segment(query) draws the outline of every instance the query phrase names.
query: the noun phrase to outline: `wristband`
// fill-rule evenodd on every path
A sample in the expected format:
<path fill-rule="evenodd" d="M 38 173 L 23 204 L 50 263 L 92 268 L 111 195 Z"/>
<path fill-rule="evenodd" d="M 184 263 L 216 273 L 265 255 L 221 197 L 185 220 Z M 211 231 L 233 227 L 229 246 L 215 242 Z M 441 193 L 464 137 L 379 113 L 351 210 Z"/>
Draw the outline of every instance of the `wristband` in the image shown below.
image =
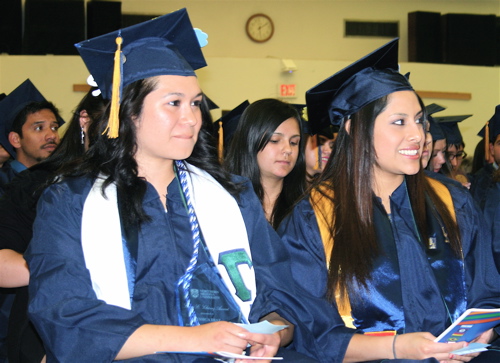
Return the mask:
<path fill-rule="evenodd" d="M 392 350 L 394 358 L 395 359 L 397 359 L 396 352 L 396 347 L 395 349 L 396 343 L 397 334 L 395 334 L 394 337 L 392 345 Z"/>

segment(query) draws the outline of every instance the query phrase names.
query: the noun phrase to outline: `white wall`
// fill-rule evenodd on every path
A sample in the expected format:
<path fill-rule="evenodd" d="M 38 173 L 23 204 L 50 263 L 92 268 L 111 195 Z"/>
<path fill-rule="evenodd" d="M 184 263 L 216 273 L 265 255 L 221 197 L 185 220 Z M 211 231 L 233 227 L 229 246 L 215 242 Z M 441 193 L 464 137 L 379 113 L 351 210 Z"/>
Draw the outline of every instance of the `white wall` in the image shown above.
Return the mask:
<path fill-rule="evenodd" d="M 192 0 L 180 1 L 158 0 L 122 0 L 122 13 L 162 14 L 186 6 L 194 26 L 199 27 L 209 34 L 209 45 L 203 49 L 209 66 L 198 71 L 200 82 L 207 95 L 223 109 L 231 109 L 246 99 L 252 101 L 266 97 L 277 97 L 278 83 L 292 83 L 297 85 L 298 97 L 289 101 L 296 103 L 304 103 L 304 92 L 312 86 L 346 66 L 353 61 L 385 43 L 388 39 L 379 38 L 371 39 L 343 37 L 343 19 L 399 20 L 401 32 L 400 50 L 401 72 L 411 72 L 411 81 L 417 90 L 430 91 L 471 93 L 472 99 L 467 101 L 443 99 L 424 99 L 426 103 L 436 102 L 449 108 L 442 115 L 475 114 L 460 125 L 467 145 L 467 150 L 470 154 L 479 139 L 476 135 L 484 122 L 490 118 L 496 105 L 500 103 L 500 68 L 413 63 L 407 63 L 407 13 L 416 10 L 450 13 L 500 14 L 500 0 L 448 0 L 444 1 L 398 0 L 219 0 Z M 72 111 L 84 94 L 72 91 L 73 84 L 84 84 L 88 73 L 81 59 L 76 56 L 16 56 L 0 55 L 0 92 L 9 93 L 26 78 L 30 78 L 46 97 L 54 102 L 61 110 L 64 118 L 69 119 Z M 254 43 L 245 36 L 244 25 L 247 17 L 256 12 L 264 12 L 272 17 L 276 26 L 276 34 L 267 44 Z M 292 58 L 299 69 L 291 74 L 281 72 L 281 58 Z M 214 117 L 220 116 L 220 111 L 214 111 Z"/>

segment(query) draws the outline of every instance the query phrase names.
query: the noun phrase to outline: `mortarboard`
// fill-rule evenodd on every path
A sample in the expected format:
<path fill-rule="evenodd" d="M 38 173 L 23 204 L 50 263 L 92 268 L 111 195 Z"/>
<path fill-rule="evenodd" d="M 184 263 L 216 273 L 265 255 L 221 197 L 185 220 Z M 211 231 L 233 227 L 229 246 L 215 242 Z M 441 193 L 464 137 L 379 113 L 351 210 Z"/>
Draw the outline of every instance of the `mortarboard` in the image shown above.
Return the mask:
<path fill-rule="evenodd" d="M 204 67 L 206 63 L 200 48 L 200 42 L 206 42 L 206 34 L 194 30 L 185 8 L 144 22 L 75 44 L 78 51 L 101 91 L 104 98 L 111 100 L 111 112 L 109 124 L 112 130 L 108 132 L 109 137 L 118 137 L 118 129 L 112 123 L 117 122 L 120 92 L 123 87 L 138 80 L 161 75 L 195 76 L 194 70 Z"/>
<path fill-rule="evenodd" d="M 245 110 L 250 104 L 248 100 L 246 100 L 240 104 L 230 111 L 225 114 L 217 121 L 219 124 L 219 157 L 222 157 L 223 150 L 226 148 L 227 149 L 234 134 L 237 128 L 240 119 L 242 115 Z"/>
<path fill-rule="evenodd" d="M 448 144 L 454 144 L 454 145 L 463 143 L 463 139 L 459 128 L 458 123 L 472 116 L 473 115 L 458 115 L 456 116 L 452 116 L 434 117 L 434 120 L 438 123 L 445 135 Z"/>
<path fill-rule="evenodd" d="M 446 108 L 437 104 L 433 103 L 431 104 L 430 104 L 425 107 L 427 116 L 427 119 L 429 123 L 430 131 L 432 138 L 433 141 L 441 140 L 446 138 L 444 133 L 442 129 L 438 123 L 437 123 L 432 115 L 436 113 L 440 112 L 446 109 Z"/>
<path fill-rule="evenodd" d="M 495 106 L 495 112 L 494 114 L 487 123 L 479 132 L 477 135 L 484 138 L 485 136 L 485 131 L 487 126 L 488 126 L 489 142 L 493 142 L 500 133 L 500 105 Z"/>
<path fill-rule="evenodd" d="M 358 111 L 367 104 L 396 91 L 413 90 L 407 78 L 398 72 L 398 37 L 388 43 L 328 78 L 306 92 L 306 100 L 311 130 L 316 133 L 330 124 L 340 125 L 344 118 Z"/>
<path fill-rule="evenodd" d="M 208 96 L 204 95 L 206 99 L 209 110 L 212 110 L 220 108 L 220 107 L 211 100 Z"/>
<path fill-rule="evenodd" d="M 433 103 L 426 106 L 425 107 L 426 112 L 427 116 L 430 116 L 438 112 L 444 111 L 446 108 L 446 107 L 439 105 L 435 103 Z"/>
<path fill-rule="evenodd" d="M 15 150 L 8 140 L 8 136 L 12 128 L 13 123 L 18 114 L 28 105 L 33 102 L 43 102 L 47 100 L 44 97 L 28 78 L 9 94 L 0 101 L 0 143 L 9 153 L 14 159 L 16 156 Z M 64 120 L 60 116 L 56 115 L 59 126 L 60 125 L 64 124 Z"/>
<path fill-rule="evenodd" d="M 485 149 L 485 160 L 489 160 L 490 152 L 489 143 L 494 143 L 496 138 L 500 133 L 500 105 L 495 106 L 495 113 L 486 124 L 479 132 L 477 135 L 485 139 L 484 145 Z"/>

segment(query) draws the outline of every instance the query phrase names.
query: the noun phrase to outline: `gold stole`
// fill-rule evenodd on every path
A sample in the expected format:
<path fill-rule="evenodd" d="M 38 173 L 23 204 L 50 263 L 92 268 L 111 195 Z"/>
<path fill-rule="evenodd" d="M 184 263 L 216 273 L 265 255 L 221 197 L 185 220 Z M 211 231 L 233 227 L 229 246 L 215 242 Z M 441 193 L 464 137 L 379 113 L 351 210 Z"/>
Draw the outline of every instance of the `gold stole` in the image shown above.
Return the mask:
<path fill-rule="evenodd" d="M 324 249 L 327 267 L 329 269 L 329 263 L 334 242 L 330 232 L 330 227 L 334 213 L 334 207 L 331 201 L 333 198 L 333 191 L 325 187 L 321 187 L 322 193 L 316 189 L 312 189 L 310 196 L 310 200 L 315 214 L 321 237 Z M 456 221 L 455 211 L 451 195 L 447 187 L 438 181 L 429 177 L 425 178 L 449 210 L 451 216 Z M 355 328 L 351 314 L 351 309 L 350 302 L 348 298 L 341 302 L 338 295 L 336 295 L 338 310 L 344 322 L 347 327 Z"/>

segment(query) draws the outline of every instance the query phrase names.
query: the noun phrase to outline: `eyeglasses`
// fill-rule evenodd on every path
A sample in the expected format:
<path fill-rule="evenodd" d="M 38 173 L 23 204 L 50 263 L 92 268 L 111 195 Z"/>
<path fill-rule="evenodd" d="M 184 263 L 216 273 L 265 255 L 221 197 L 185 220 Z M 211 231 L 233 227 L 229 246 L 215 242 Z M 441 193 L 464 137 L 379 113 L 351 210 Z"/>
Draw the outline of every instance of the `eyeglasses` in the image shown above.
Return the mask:
<path fill-rule="evenodd" d="M 465 151 L 461 151 L 455 154 L 446 152 L 448 158 L 450 161 L 455 159 L 456 158 L 463 159 L 467 157 L 467 153 Z"/>

